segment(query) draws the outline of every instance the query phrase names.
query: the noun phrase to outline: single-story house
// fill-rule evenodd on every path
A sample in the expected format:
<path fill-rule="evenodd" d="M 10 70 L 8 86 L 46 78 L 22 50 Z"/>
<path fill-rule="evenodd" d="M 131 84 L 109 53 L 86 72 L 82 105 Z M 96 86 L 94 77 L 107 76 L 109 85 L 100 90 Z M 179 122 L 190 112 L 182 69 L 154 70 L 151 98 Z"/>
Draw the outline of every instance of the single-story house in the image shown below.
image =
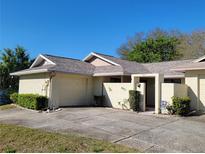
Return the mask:
<path fill-rule="evenodd" d="M 196 59 L 152 63 L 139 63 L 120 59 L 112 56 L 94 52 L 92 52 L 82 60 L 44 54 L 39 55 L 28 69 L 12 73 L 11 75 L 19 76 L 19 93 L 33 93 L 47 96 L 49 99 L 49 106 L 55 108 L 67 106 L 91 106 L 95 101 L 93 96 L 105 96 L 106 100 L 104 105 L 119 108 L 129 108 L 129 105 L 126 105 L 129 90 L 140 90 L 143 95 L 142 106 L 143 110 L 147 110 L 144 108 L 154 107 L 156 114 L 160 112 L 161 102 L 165 99 L 174 95 L 180 95 L 181 94 L 190 96 L 192 101 L 192 108 L 198 110 L 205 110 L 205 56 L 198 59 Z M 141 86 L 138 84 L 142 83 Z"/>

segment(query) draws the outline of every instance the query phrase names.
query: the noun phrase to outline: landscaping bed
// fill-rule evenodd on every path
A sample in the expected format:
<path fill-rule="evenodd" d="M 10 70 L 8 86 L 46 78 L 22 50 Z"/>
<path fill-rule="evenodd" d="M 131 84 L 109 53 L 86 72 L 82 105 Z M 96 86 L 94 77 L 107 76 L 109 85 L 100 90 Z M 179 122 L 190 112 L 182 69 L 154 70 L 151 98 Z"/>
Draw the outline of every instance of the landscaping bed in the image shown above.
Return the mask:
<path fill-rule="evenodd" d="M 13 104 L 7 104 L 5 105 L 0 105 L 0 110 L 6 110 L 15 108 L 17 107 Z"/>
<path fill-rule="evenodd" d="M 61 134 L 48 132 L 40 130 L 23 127 L 14 125 L 2 124 L 0 124 L 0 152 L 25 152 L 29 153 L 34 152 L 69 152 L 124 152 L 122 153 L 131 152 L 139 152 L 138 150 L 121 145 L 98 140 L 85 137 L 82 137 L 75 134 L 69 134 L 63 135 Z"/>

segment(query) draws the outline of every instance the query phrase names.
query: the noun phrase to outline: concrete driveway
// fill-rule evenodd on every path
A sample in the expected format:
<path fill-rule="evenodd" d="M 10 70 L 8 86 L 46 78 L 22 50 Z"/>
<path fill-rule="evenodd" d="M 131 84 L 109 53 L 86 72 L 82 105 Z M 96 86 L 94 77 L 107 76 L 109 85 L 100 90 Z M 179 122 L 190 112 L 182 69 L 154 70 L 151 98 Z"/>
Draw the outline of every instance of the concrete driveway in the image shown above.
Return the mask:
<path fill-rule="evenodd" d="M 143 113 L 137 113 L 126 111 L 104 108 L 64 108 L 62 111 L 50 113 L 38 113 L 35 111 L 26 110 L 17 108 L 18 109 L 13 109 L 4 111 L 0 111 L 0 123 L 9 123 L 27 126 L 27 127 L 44 129 L 51 131 L 56 131 L 62 133 L 74 132 L 83 135 L 99 139 L 107 140 L 112 142 L 126 145 L 137 148 L 143 152 L 205 152 L 205 116 L 185 118 L 156 115 L 147 115 Z"/>

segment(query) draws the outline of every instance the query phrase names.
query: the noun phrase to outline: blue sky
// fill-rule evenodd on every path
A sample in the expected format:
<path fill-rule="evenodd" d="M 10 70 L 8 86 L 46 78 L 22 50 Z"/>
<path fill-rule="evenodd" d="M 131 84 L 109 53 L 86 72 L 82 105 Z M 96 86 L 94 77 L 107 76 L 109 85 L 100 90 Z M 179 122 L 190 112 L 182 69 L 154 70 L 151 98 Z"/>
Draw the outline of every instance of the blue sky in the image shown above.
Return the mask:
<path fill-rule="evenodd" d="M 179 29 L 185 32 L 190 32 L 193 30 L 203 28 L 205 27 L 205 0 L 0 0 L 0 49 L 7 48 L 13 48 L 17 45 L 24 46 L 29 52 L 32 57 L 36 56 L 40 53 L 46 53 L 82 59 L 84 57 L 91 51 L 96 51 L 117 56 L 116 50 L 129 37 L 140 31 L 146 32 L 155 28 L 158 27 L 165 29 Z"/>

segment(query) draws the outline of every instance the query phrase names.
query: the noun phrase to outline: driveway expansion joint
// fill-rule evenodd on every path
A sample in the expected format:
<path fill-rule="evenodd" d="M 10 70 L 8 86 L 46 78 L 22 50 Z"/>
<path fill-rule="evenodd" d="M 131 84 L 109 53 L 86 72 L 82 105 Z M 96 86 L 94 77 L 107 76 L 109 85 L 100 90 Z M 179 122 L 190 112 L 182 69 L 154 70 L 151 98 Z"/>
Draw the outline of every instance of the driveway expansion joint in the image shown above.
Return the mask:
<path fill-rule="evenodd" d="M 177 119 L 172 121 L 156 126 L 157 127 L 152 127 L 148 129 L 140 131 L 140 132 L 133 134 L 128 136 L 115 141 L 112 143 L 117 143 L 121 141 L 125 140 L 137 135 L 147 131 L 149 131 L 153 129 L 160 128 L 162 126 L 164 126 L 171 123 L 178 121 L 180 119 Z"/>
<path fill-rule="evenodd" d="M 148 148 L 142 151 L 142 153 L 146 153 L 146 151 L 150 150 L 152 148 L 156 146 L 154 145 L 153 145 Z"/>

